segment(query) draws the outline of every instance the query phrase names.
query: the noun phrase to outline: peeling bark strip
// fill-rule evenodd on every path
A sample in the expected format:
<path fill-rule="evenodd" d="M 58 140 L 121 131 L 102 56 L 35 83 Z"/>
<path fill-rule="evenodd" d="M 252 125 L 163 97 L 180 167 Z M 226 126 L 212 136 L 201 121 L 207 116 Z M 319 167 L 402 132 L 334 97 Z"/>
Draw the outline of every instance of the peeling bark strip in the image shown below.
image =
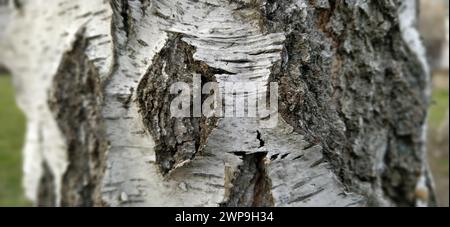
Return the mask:
<path fill-rule="evenodd" d="M 102 93 L 99 74 L 95 66 L 88 58 L 85 54 L 88 40 L 80 33 L 72 47 L 72 50 L 64 54 L 54 80 L 51 93 L 49 99 L 49 106 L 52 111 L 60 129 L 66 139 L 69 165 L 63 177 L 61 192 L 61 206 L 100 206 L 100 184 L 102 180 L 104 168 L 105 153 L 107 148 L 107 143 L 104 137 L 102 118 L 100 108 L 102 104 Z"/>
<path fill-rule="evenodd" d="M 120 206 L 400 206 L 433 205 L 433 190 L 425 155 L 426 112 L 429 92 L 429 77 L 417 31 L 414 26 L 416 7 L 413 0 L 282 0 L 77 0 L 30 0 L 0 1 L 0 63 L 6 65 L 14 75 L 17 88 L 17 99 L 28 120 L 24 167 L 27 196 L 42 206 L 92 206 L 97 205 Z M 216 81 L 222 86 L 227 82 L 250 82 L 249 102 L 255 101 L 271 81 L 279 83 L 280 117 L 276 128 L 260 128 L 261 118 L 234 118 L 212 119 L 197 118 L 171 119 L 169 111 L 171 93 L 167 90 L 173 82 L 192 82 L 192 74 L 201 74 L 203 82 Z"/>
<path fill-rule="evenodd" d="M 170 95 L 170 87 L 176 83 L 180 82 L 184 82 L 188 84 L 193 84 L 194 73 L 201 75 L 201 83 L 204 84 L 215 80 L 214 75 L 222 71 L 210 67 L 204 63 L 193 59 L 195 48 L 182 41 L 182 35 L 174 35 L 167 43 L 165 47 L 154 57 L 153 63 L 149 71 L 145 75 L 138 88 L 137 93 L 140 111 L 143 116 L 144 124 L 151 133 L 155 142 L 156 161 L 164 174 L 188 161 L 193 159 L 196 153 L 202 150 L 211 131 L 215 126 L 216 122 L 216 118 L 178 118 L 172 117 L 170 110 L 170 105 L 175 95 Z M 194 100 L 192 96 L 190 100 Z"/>

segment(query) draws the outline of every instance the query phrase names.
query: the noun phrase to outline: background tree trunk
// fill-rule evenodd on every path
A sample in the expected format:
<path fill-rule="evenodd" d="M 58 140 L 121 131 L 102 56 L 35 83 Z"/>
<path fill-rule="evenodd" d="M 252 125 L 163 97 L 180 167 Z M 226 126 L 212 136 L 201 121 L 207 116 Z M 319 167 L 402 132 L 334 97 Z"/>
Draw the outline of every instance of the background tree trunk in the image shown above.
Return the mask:
<path fill-rule="evenodd" d="M 26 193 L 37 205 L 48 206 L 330 206 L 409 206 L 434 204 L 433 188 L 427 165 L 425 152 L 426 118 L 430 90 L 429 74 L 424 51 L 416 28 L 416 0 L 347 1 L 331 0 L 106 0 L 2 0 L 0 8 L 0 60 L 14 75 L 18 102 L 28 119 L 24 164 Z M 202 75 L 202 82 L 216 81 L 222 84 L 226 81 L 261 83 L 277 82 L 279 86 L 279 119 L 277 127 L 269 129 L 262 127 L 259 118 L 175 119 L 169 117 L 169 86 L 174 82 L 191 82 L 194 74 Z"/>

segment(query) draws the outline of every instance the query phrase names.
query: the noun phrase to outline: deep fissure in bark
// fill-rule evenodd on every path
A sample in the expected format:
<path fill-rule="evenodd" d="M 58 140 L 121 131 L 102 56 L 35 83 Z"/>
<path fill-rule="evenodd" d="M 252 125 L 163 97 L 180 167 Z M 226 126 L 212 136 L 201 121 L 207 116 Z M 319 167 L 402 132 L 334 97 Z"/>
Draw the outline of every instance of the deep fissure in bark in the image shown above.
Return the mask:
<path fill-rule="evenodd" d="M 125 31 L 127 39 L 128 38 L 129 38 L 131 30 L 131 27 L 133 22 L 129 20 L 133 19 L 129 17 L 129 5 L 128 0 L 123 0 L 119 2 L 117 1 L 113 1 L 113 3 L 120 4 L 121 4 L 120 9 L 120 14 L 122 18 L 123 30 Z"/>
<path fill-rule="evenodd" d="M 226 207 L 269 207 L 274 206 L 273 197 L 271 193 L 271 183 L 266 171 L 266 159 L 267 153 L 262 152 L 251 154 L 246 154 L 246 152 L 237 152 L 236 155 L 240 156 L 243 162 L 238 168 L 238 171 L 235 172 L 231 184 L 232 185 L 229 189 L 227 201 L 225 201 L 219 206 Z"/>

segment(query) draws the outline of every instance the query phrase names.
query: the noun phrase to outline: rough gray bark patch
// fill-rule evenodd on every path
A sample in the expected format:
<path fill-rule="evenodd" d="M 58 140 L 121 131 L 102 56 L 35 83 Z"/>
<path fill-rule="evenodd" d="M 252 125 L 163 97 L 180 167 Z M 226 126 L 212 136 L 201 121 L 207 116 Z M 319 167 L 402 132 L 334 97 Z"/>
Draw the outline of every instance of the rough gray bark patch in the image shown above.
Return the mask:
<path fill-rule="evenodd" d="M 217 73 L 224 73 L 223 71 L 213 68 L 202 62 L 193 60 L 194 48 L 181 40 L 182 36 L 176 34 L 168 41 L 166 45 L 155 57 L 152 65 L 138 86 L 137 95 L 141 113 L 143 116 L 144 122 L 154 139 L 156 144 L 155 148 L 156 156 L 156 160 L 161 170 L 164 174 L 168 173 L 174 167 L 194 158 L 195 154 L 201 150 L 205 144 L 211 129 L 215 127 L 216 119 L 203 117 L 193 118 L 175 118 L 171 116 L 170 109 L 170 103 L 176 95 L 170 95 L 170 86 L 178 82 L 185 82 L 192 86 L 194 73 L 201 75 L 202 84 L 216 80 L 213 76 Z M 193 99 L 191 94 L 191 103 Z"/>
<path fill-rule="evenodd" d="M 63 179 L 61 191 L 61 206 L 88 206 L 101 205 L 100 196 L 100 188 L 104 166 L 105 154 L 107 147 L 107 143 L 104 136 L 101 114 L 100 110 L 102 103 L 102 88 L 99 81 L 100 77 L 95 67 L 85 54 L 85 49 L 89 41 L 79 34 L 76 41 L 73 45 L 73 49 L 64 55 L 56 75 L 54 78 L 51 94 L 49 98 L 49 105 L 61 130 L 65 137 L 68 149 L 69 165 Z"/>
<path fill-rule="evenodd" d="M 328 160 L 333 164 L 335 171 L 348 188 L 373 196 L 376 190 L 381 187 L 386 196 L 397 204 L 411 206 L 416 203 L 415 188 L 423 166 L 421 134 L 427 111 L 428 101 L 425 93 L 427 84 L 425 74 L 418 60 L 402 39 L 397 11 L 402 1 L 371 1 L 348 4 L 343 1 L 306 1 L 307 6 L 303 9 L 295 9 L 289 14 L 285 13 L 293 2 L 289 0 L 282 2 L 269 0 L 265 10 L 269 25 L 269 30 L 276 32 L 285 31 L 287 35 L 286 46 L 286 54 L 281 68 L 275 68 L 271 79 L 280 84 L 281 102 L 280 106 L 282 115 L 298 132 L 306 136 L 307 140 L 314 144 L 320 143 Z M 381 201 L 372 201 L 374 205 L 380 205 Z"/>

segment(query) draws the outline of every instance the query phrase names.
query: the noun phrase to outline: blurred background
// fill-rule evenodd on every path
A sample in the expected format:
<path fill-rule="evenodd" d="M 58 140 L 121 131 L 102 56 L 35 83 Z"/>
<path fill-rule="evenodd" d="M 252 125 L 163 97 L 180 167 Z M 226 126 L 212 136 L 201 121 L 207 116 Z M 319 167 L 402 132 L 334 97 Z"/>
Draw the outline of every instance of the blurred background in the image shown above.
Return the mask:
<path fill-rule="evenodd" d="M 434 175 L 439 206 L 449 206 L 449 131 L 448 127 L 449 121 L 449 0 L 420 0 L 421 4 L 421 17 L 419 25 L 428 53 L 429 62 L 432 67 L 433 81 L 433 93 L 429 119 L 429 162 Z M 25 120 L 22 113 L 18 109 L 15 104 L 12 80 L 6 69 L 0 65 L 0 206 L 30 206 L 31 204 L 24 198 L 21 181 L 22 177 L 21 162 L 21 152 L 25 128 Z"/>
<path fill-rule="evenodd" d="M 420 10 L 421 16 L 419 26 L 427 49 L 429 62 L 432 68 L 433 80 L 433 93 L 429 119 L 429 136 L 428 151 L 430 166 L 434 175 L 438 200 L 440 206 L 449 206 L 449 125 L 449 32 L 449 0 L 420 0 L 421 4 Z"/>

